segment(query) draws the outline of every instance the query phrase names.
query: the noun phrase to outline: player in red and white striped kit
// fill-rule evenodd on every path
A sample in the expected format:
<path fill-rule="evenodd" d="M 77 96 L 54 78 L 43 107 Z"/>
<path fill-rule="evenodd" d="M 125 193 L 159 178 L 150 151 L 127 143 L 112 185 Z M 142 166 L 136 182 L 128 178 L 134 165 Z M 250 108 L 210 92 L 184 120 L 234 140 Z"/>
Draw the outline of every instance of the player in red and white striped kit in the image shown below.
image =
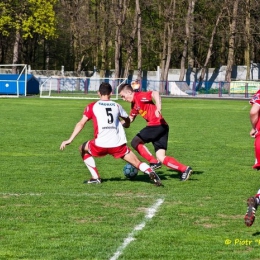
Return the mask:
<path fill-rule="evenodd" d="M 92 178 L 86 183 L 101 183 L 101 179 L 93 157 L 101 157 L 109 154 L 116 158 L 121 158 L 128 162 L 141 171 L 149 175 L 150 179 L 158 186 L 160 186 L 161 182 L 159 177 L 149 165 L 139 160 L 126 144 L 127 142 L 124 127 L 130 127 L 130 118 L 120 104 L 110 100 L 112 89 L 111 85 L 107 83 L 102 83 L 99 88 L 99 92 L 100 100 L 91 103 L 85 108 L 82 119 L 77 123 L 69 139 L 62 142 L 60 149 L 62 150 L 74 140 L 74 139 L 84 127 L 88 120 L 93 120 L 94 132 L 94 139 L 86 142 L 81 145 L 79 149 L 82 157 L 92 176 Z M 124 120 L 123 124 L 121 123 L 120 118 Z"/>
<path fill-rule="evenodd" d="M 161 99 L 158 91 L 139 92 L 135 92 L 132 87 L 128 84 L 124 84 L 119 87 L 118 92 L 123 100 L 131 103 L 131 107 L 130 118 L 132 123 L 137 115 L 141 115 L 147 122 L 147 126 L 140 131 L 133 139 L 131 143 L 133 148 L 145 159 L 150 162 L 150 166 L 154 169 L 160 168 L 162 164 L 174 170 L 181 172 L 181 181 L 185 181 L 189 179 L 189 178 L 192 173 L 192 168 L 179 162 L 174 158 L 166 155 L 168 141 L 169 127 L 161 113 Z M 157 158 L 154 157 L 145 145 L 145 144 L 150 142 L 153 144 Z"/>

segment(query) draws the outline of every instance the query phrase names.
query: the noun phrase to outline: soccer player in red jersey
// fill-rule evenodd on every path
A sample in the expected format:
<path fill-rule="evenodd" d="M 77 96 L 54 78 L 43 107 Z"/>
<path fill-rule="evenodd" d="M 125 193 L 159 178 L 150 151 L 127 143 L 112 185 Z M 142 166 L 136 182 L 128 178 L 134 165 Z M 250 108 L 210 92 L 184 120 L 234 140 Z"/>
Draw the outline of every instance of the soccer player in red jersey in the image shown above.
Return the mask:
<path fill-rule="evenodd" d="M 100 100 L 90 103 L 85 109 L 81 120 L 76 125 L 69 139 L 62 142 L 60 146 L 61 151 L 65 149 L 66 145 L 69 145 L 84 127 L 88 120 L 93 120 L 94 132 L 94 139 L 86 142 L 81 145 L 79 149 L 83 160 L 93 177 L 86 183 L 101 183 L 101 179 L 93 157 L 101 157 L 109 154 L 116 158 L 121 158 L 149 176 L 151 180 L 153 180 L 156 186 L 160 186 L 161 182 L 159 177 L 149 165 L 139 160 L 126 144 L 127 142 L 124 129 L 130 127 L 130 119 L 128 115 L 121 105 L 115 102 L 110 100 L 112 89 L 111 85 L 107 83 L 102 83 L 99 88 L 98 95 L 99 93 Z M 124 122 L 122 125 L 120 118 L 122 118 Z"/>
<path fill-rule="evenodd" d="M 253 166 L 254 169 L 260 170 L 260 131 L 259 133 L 260 127 L 260 119 L 259 121 L 260 115 L 260 89 L 251 99 L 249 102 L 252 106 L 250 112 L 250 119 L 252 127 L 252 128 L 250 131 L 250 136 L 256 139 L 254 144 L 255 148 L 255 163 Z"/>
<path fill-rule="evenodd" d="M 150 165 L 154 170 L 160 168 L 162 164 L 174 170 L 181 172 L 181 181 L 185 181 L 189 179 L 189 178 L 192 173 L 192 168 L 183 164 L 179 162 L 174 158 L 166 155 L 168 141 L 169 127 L 167 123 L 163 117 L 161 113 L 161 99 L 158 91 L 138 92 L 134 92 L 133 88 L 128 84 L 124 84 L 119 87 L 118 92 L 123 100 L 131 103 L 131 109 L 129 117 L 132 123 L 137 115 L 141 115 L 147 122 L 147 126 L 140 131 L 133 139 L 131 143 L 132 147 L 145 159 L 150 162 Z M 157 158 L 154 157 L 145 145 L 145 144 L 150 142 L 153 144 Z"/>
<path fill-rule="evenodd" d="M 251 137 L 255 138 L 254 146 L 255 150 L 255 162 L 253 166 L 253 169 L 260 170 L 260 117 L 260 90 L 258 90 L 253 96 L 250 100 L 249 102 L 252 106 L 250 110 L 250 114 L 249 115 L 252 128 L 249 133 Z M 254 222 L 255 218 L 255 214 L 258 206 L 260 203 L 260 190 L 258 190 L 257 194 L 253 197 L 248 198 L 247 203 L 247 211 L 244 218 L 246 226 L 251 226 Z"/>

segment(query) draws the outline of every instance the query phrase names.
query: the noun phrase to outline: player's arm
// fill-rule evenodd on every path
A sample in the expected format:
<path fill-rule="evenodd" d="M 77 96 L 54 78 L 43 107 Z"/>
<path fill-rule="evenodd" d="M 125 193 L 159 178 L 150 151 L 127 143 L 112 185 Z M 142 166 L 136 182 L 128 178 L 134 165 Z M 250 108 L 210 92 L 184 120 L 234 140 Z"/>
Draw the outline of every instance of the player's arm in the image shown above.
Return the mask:
<path fill-rule="evenodd" d="M 161 113 L 161 99 L 160 95 L 158 91 L 152 91 L 152 97 L 155 103 L 156 109 L 155 113 L 156 117 L 159 117 Z"/>
<path fill-rule="evenodd" d="M 121 121 L 123 127 L 125 128 L 129 128 L 130 127 L 130 123 L 131 123 L 130 117 L 120 117 L 124 120 Z"/>
<path fill-rule="evenodd" d="M 130 116 L 128 117 L 129 121 L 129 126 L 128 124 L 125 119 L 126 118 L 120 117 L 124 120 L 121 120 L 121 124 L 122 124 L 124 128 L 129 128 L 131 123 L 134 121 L 135 117 L 136 116 Z"/>
<path fill-rule="evenodd" d="M 255 103 L 255 104 L 252 105 L 250 112 L 250 120 L 252 127 L 251 131 L 250 132 L 250 136 L 254 137 L 255 133 L 256 135 L 257 128 L 256 130 L 256 125 L 259 119 L 260 105 Z"/>
<path fill-rule="evenodd" d="M 83 115 L 82 119 L 76 124 L 74 129 L 69 139 L 62 142 L 60 148 L 60 150 L 63 150 L 66 146 L 67 144 L 68 146 L 81 131 L 84 127 L 87 121 L 88 121 L 88 117 L 84 115 Z"/>

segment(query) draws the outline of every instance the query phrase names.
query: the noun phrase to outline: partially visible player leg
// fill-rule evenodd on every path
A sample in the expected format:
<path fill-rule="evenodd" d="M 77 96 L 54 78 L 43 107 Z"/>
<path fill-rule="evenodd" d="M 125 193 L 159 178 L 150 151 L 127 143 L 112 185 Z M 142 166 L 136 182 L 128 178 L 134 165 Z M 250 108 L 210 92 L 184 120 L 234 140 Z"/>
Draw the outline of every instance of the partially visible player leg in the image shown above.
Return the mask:
<path fill-rule="evenodd" d="M 140 161 L 135 154 L 131 151 L 130 152 L 124 155 L 123 159 L 134 166 L 134 167 L 138 168 L 138 169 L 146 174 L 148 174 L 150 178 L 155 184 L 156 186 L 160 186 L 162 185 L 161 181 L 159 177 L 149 165 L 145 163 Z"/>
<path fill-rule="evenodd" d="M 183 164 L 179 162 L 173 157 L 167 156 L 166 153 L 167 148 L 168 144 L 168 134 L 169 130 L 168 128 L 164 128 L 164 131 L 157 140 L 153 142 L 154 147 L 156 152 L 156 157 L 166 166 L 171 169 L 181 172 L 181 176 L 180 180 L 183 181 L 187 181 L 192 173 L 192 168 Z"/>
<path fill-rule="evenodd" d="M 179 162 L 174 158 L 169 156 L 165 156 L 164 161 L 163 159 L 163 164 L 167 166 L 167 167 L 180 172 L 182 173 L 181 176 L 181 181 L 185 181 L 189 179 L 189 178 L 192 173 L 192 168 L 188 166 L 184 165 Z"/>
<path fill-rule="evenodd" d="M 85 154 L 83 158 L 85 164 L 89 170 L 92 176 L 92 177 L 87 183 L 91 184 L 94 183 L 101 183 L 101 181 L 100 176 L 96 167 L 95 161 L 93 157 L 89 154 Z"/>
<path fill-rule="evenodd" d="M 255 219 L 255 215 L 257 208 L 260 203 L 260 189 L 259 189 L 256 195 L 253 197 L 248 198 L 247 203 L 247 211 L 244 218 L 245 224 L 249 227 L 253 225 Z"/>
<path fill-rule="evenodd" d="M 131 142 L 132 147 L 145 159 L 151 164 L 155 164 L 159 162 L 158 161 L 151 153 L 145 145 L 141 138 L 137 136 L 135 136 Z"/>
<path fill-rule="evenodd" d="M 254 169 L 259 170 L 260 170 L 260 137 L 259 133 L 256 137 L 254 145 L 255 147 L 255 163 L 253 167 Z"/>
<path fill-rule="evenodd" d="M 88 148 L 89 142 L 85 142 L 84 144 L 79 147 L 82 158 L 84 162 L 91 174 L 92 178 L 89 180 L 84 182 L 84 183 L 93 184 L 97 184 L 101 183 L 101 181 L 100 176 L 96 167 L 95 161 L 93 157 L 88 152 Z"/>

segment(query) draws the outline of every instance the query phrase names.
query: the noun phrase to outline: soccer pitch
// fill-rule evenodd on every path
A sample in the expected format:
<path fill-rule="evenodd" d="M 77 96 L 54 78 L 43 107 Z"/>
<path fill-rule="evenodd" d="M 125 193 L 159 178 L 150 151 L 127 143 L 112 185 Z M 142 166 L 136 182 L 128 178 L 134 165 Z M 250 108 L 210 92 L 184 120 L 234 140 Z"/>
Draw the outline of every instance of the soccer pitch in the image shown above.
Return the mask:
<path fill-rule="evenodd" d="M 81 117 L 85 106 L 91 100 L 60 100 L 32 98 L 0 99 L 1 114 L 0 118 L 1 134 L 0 150 L 1 166 L 0 203 L 1 210 L 0 219 L 0 259 L 56 260 L 95 259 L 179 259 L 259 259 L 260 237 L 260 222 L 257 211 L 254 225 L 249 228 L 245 226 L 243 218 L 246 211 L 246 199 L 251 196 L 260 188 L 259 173 L 251 168 L 254 162 L 253 139 L 249 137 L 250 126 L 249 115 L 250 106 L 247 100 L 240 101 L 230 100 L 162 99 L 163 106 L 162 112 L 170 127 L 168 154 L 193 168 L 194 173 L 187 182 L 179 182 L 179 174 L 163 166 L 157 172 L 165 187 L 155 187 L 146 176 L 140 172 L 134 181 L 126 180 L 122 172 L 125 162 L 111 157 L 95 158 L 103 182 L 99 185 L 82 184 L 90 175 L 79 155 L 78 146 L 86 140 L 93 138 L 92 122 L 88 122 L 84 129 L 64 151 L 59 150 L 60 143 L 69 137 L 76 123 Z M 138 118 L 126 131 L 129 143 L 134 136 L 145 124 L 143 118 Z M 131 104 L 119 101 L 128 112 Z"/>

